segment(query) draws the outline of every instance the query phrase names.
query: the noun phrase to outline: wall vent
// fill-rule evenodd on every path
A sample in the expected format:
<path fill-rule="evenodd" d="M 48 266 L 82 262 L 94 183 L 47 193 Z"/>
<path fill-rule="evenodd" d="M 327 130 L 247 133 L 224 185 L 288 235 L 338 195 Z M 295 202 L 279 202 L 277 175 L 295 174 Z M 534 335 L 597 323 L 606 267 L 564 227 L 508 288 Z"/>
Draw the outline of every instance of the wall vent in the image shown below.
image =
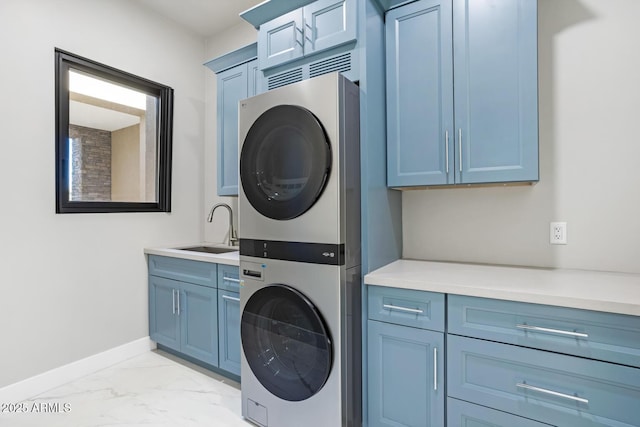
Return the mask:
<path fill-rule="evenodd" d="M 341 72 L 346 72 L 351 70 L 351 53 L 349 52 L 344 54 L 329 58 L 319 61 L 310 64 L 309 69 L 309 73 L 311 78 L 324 74 L 336 71 Z"/>
<path fill-rule="evenodd" d="M 282 73 L 271 76 L 268 79 L 268 90 L 270 90 L 293 83 L 298 82 L 303 80 L 302 68 L 297 68 Z"/>

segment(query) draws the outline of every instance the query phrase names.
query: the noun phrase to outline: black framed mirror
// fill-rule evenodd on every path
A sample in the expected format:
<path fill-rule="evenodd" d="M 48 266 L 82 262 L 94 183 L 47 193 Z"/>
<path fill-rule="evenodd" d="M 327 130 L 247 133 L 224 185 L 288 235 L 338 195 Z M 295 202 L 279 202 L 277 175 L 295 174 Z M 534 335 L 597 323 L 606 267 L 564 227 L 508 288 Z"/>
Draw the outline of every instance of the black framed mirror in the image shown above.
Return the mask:
<path fill-rule="evenodd" d="M 56 144 L 56 213 L 152 212 L 171 212 L 171 162 L 173 107 L 173 89 L 166 86 L 56 48 L 55 58 Z"/>

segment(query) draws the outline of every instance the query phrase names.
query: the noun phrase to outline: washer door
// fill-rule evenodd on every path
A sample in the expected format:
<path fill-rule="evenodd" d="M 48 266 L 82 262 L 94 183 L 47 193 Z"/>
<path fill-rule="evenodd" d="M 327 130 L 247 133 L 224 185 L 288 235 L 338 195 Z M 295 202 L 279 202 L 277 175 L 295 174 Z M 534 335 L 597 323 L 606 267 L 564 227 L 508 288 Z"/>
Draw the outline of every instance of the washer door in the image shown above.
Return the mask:
<path fill-rule="evenodd" d="M 303 294 L 292 288 L 278 283 L 260 289 L 251 296 L 245 306 L 241 321 L 241 333 L 242 345 L 246 359 L 254 375 L 265 388 L 275 396 L 288 401 L 301 401 L 313 396 L 323 387 L 329 376 L 332 363 L 332 344 L 323 320 L 314 305 Z"/>
<path fill-rule="evenodd" d="M 329 177 L 331 166 L 331 147 L 323 127 L 316 117 L 308 110 L 299 106 L 289 105 L 280 105 L 265 111 L 253 124 L 249 130 L 243 144 L 240 156 L 240 179 L 246 198 L 257 211 L 264 216 L 278 220 L 288 220 L 299 216 L 312 207 L 321 194 Z"/>

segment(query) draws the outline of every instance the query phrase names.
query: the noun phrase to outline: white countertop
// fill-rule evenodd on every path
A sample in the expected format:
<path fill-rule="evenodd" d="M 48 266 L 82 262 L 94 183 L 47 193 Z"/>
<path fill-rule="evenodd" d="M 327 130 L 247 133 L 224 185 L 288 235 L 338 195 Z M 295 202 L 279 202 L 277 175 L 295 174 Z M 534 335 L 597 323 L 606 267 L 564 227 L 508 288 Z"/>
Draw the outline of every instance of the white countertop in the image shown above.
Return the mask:
<path fill-rule="evenodd" d="M 234 251 L 218 254 L 214 254 L 203 252 L 181 250 L 180 248 L 183 248 L 199 246 L 204 246 L 228 248 L 231 247 L 222 244 L 202 243 L 197 243 L 189 245 L 168 245 L 167 247 L 155 248 L 144 248 L 144 254 L 163 256 L 178 258 L 228 265 L 239 266 L 239 250 L 236 246 Z"/>
<path fill-rule="evenodd" d="M 599 272 L 582 270 L 552 269 L 500 266 L 409 260 L 399 260 L 365 275 L 364 281 L 366 284 L 499 299 L 552 305 L 640 316 L 640 275 L 634 274 Z"/>

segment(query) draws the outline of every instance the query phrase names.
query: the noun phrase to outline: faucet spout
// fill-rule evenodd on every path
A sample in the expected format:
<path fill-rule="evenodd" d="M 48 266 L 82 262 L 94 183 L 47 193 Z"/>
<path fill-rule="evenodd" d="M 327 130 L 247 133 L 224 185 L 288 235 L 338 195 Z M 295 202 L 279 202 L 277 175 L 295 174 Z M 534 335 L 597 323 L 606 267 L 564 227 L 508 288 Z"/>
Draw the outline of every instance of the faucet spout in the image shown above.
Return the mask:
<path fill-rule="evenodd" d="M 228 210 L 229 218 L 229 228 L 228 233 L 229 237 L 228 238 L 229 246 L 234 246 L 238 245 L 238 240 L 237 236 L 236 231 L 233 226 L 233 220 L 232 209 L 228 204 L 224 203 L 219 203 L 214 205 L 210 211 L 207 220 L 208 222 L 212 222 L 215 210 L 219 207 L 223 207 Z"/>

